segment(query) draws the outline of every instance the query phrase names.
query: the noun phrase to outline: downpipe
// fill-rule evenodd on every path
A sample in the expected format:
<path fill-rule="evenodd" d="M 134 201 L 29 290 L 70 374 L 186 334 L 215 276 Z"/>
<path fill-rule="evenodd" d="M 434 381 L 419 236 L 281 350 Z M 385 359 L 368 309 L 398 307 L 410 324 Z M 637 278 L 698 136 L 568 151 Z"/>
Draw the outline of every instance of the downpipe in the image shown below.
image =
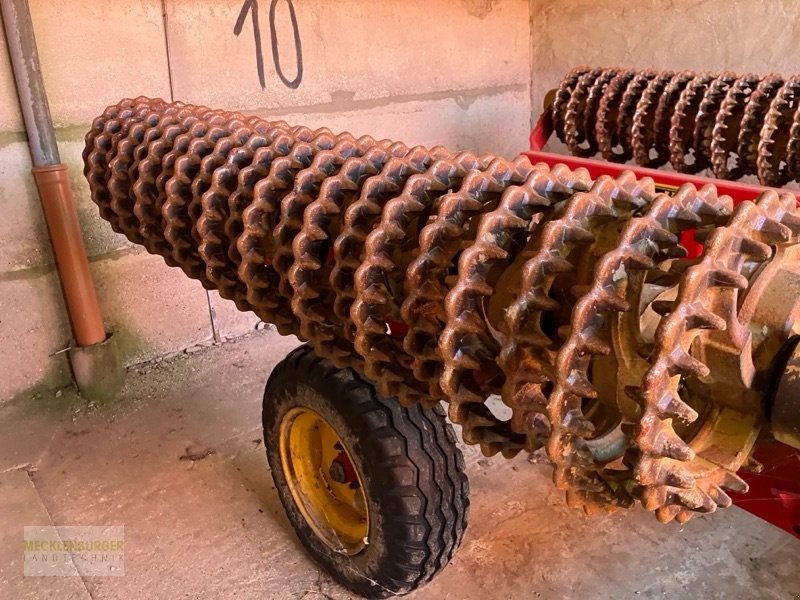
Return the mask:
<path fill-rule="evenodd" d="M 38 53 L 27 0 L 0 0 L 9 54 L 28 140 L 33 165 L 32 172 L 38 191 L 54 255 L 75 344 L 69 349 L 69 359 L 75 381 L 81 394 L 91 400 L 100 401 L 112 397 L 121 386 L 123 374 L 120 358 L 110 333 L 106 331 L 96 292 L 91 275 L 67 168 L 60 159 L 44 84 L 42 79 Z"/>

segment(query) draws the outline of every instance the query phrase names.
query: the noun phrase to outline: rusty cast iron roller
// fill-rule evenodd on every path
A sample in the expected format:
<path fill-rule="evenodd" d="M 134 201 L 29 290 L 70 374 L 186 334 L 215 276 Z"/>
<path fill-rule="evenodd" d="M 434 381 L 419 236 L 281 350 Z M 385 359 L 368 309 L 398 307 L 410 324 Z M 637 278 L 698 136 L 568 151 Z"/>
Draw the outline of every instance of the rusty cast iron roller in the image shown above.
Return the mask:
<path fill-rule="evenodd" d="M 760 133 L 773 100 L 784 84 L 783 77 L 771 73 L 760 81 L 751 95 L 744 109 L 744 115 L 741 122 L 741 128 L 738 139 L 738 154 L 742 172 L 746 174 L 752 174 L 757 172 L 758 148 Z"/>
<path fill-rule="evenodd" d="M 433 377 L 441 368 L 442 363 L 438 350 L 438 340 L 446 317 L 440 311 L 450 287 L 448 280 L 453 278 L 452 265 L 457 256 L 475 237 L 475 217 L 497 203 L 502 193 L 508 185 L 521 185 L 533 168 L 529 161 L 522 157 L 510 162 L 497 158 L 486 171 L 471 171 L 465 180 L 460 190 L 447 193 L 442 198 L 436 221 L 421 231 L 419 238 L 419 254 L 408 267 L 404 283 L 405 299 L 401 308 L 401 316 L 408 329 L 403 341 L 404 348 L 414 359 L 414 372 L 418 379 L 430 381 L 429 393 L 434 398 L 444 397 L 439 382 Z"/>
<path fill-rule="evenodd" d="M 591 512 L 640 502 L 662 520 L 681 519 L 728 504 L 725 490 L 742 486 L 733 473 L 747 457 L 762 420 L 761 408 L 772 360 L 799 331 L 797 298 L 776 307 L 769 299 L 789 281 L 800 282 L 799 221 L 793 198 L 770 192 L 731 213 L 730 199 L 685 185 L 672 197 L 656 193 L 653 181 L 625 173 L 592 181 L 585 170 L 461 153 L 304 128 L 191 105 L 138 98 L 108 108 L 86 136 L 85 171 L 93 199 L 114 228 L 244 309 L 313 344 L 317 354 L 370 376 L 384 393 L 404 403 L 448 401 L 452 420 L 462 426 L 465 441 L 506 456 L 545 447 L 570 504 Z M 714 78 L 694 79 L 688 75 L 583 70 L 564 83 L 556 98 L 570 124 L 571 144 L 614 152 L 626 144 L 653 162 L 667 157 L 668 144 L 651 134 L 676 121 L 701 142 L 678 137 L 683 152 L 732 152 L 740 146 L 723 139 L 725 131 L 747 131 L 746 118 L 758 111 L 733 109 L 736 97 L 770 96 L 769 90 L 751 78 L 721 80 L 706 103 L 697 90 L 711 88 Z M 691 229 L 705 245 L 700 259 L 686 259 L 677 234 Z M 774 92 L 776 120 L 788 124 L 789 92 Z M 501 420 L 484 403 L 491 394 L 499 394 L 513 416 Z M 711 113 L 717 104 L 728 112 L 719 119 L 688 120 L 688 114 Z M 601 107 L 597 118 L 574 120 L 585 105 Z M 733 433 L 726 411 L 734 411 L 746 426 Z M 684 100 L 673 111 L 660 94 Z M 601 94 L 603 87 L 623 102 L 616 106 Z M 730 123 L 737 114 L 744 115 L 739 130 Z M 592 141 L 592 127 L 607 137 Z M 631 83 L 644 94 L 625 93 Z M 714 453 L 701 442 L 714 439 Z"/>
<path fill-rule="evenodd" d="M 789 173 L 795 171 L 794 165 L 790 163 L 789 153 L 794 151 L 800 140 L 790 140 L 789 136 L 793 130 L 791 126 L 796 117 L 800 88 L 800 76 L 792 76 L 780 89 L 771 103 L 761 130 L 758 146 L 758 157 L 756 163 L 759 180 L 766 185 L 777 186 L 785 185 L 790 179 Z"/>
<path fill-rule="evenodd" d="M 621 70 L 610 80 L 601 95 L 594 133 L 599 150 L 604 159 L 610 161 L 622 161 L 626 160 L 622 154 L 618 153 L 615 149 L 618 145 L 617 134 L 616 118 L 621 106 L 621 98 L 627 87 L 635 75 L 633 71 Z M 554 103 L 552 110 L 555 134 L 561 138 L 561 130 L 556 119 L 557 108 Z M 583 134 L 585 138 L 592 139 L 592 130 L 586 130 Z"/>
<path fill-rule="evenodd" d="M 693 168 L 694 172 L 710 167 L 712 163 L 711 156 L 711 146 L 714 126 L 716 122 L 716 118 L 720 111 L 721 104 L 727 96 L 727 92 L 738 77 L 731 73 L 722 73 L 711 81 L 698 107 L 692 134 L 693 145 L 692 150 L 695 162 Z"/>
<path fill-rule="evenodd" d="M 334 313 L 343 324 L 343 332 L 345 339 L 351 342 L 355 340 L 356 328 L 350 317 L 352 305 L 356 298 L 355 289 L 355 274 L 360 265 L 367 237 L 379 220 L 384 206 L 388 200 L 397 195 L 411 175 L 422 173 L 437 158 L 451 156 L 443 147 L 429 151 L 421 147 L 415 147 L 404 157 L 391 159 L 384 165 L 378 165 L 374 172 L 368 172 L 365 177 L 352 184 L 358 186 L 353 191 L 353 199 L 346 211 L 342 211 L 343 219 L 340 223 L 340 233 L 333 243 L 334 260 L 330 274 L 331 287 L 336 296 L 333 305 Z"/>
<path fill-rule="evenodd" d="M 626 416 L 634 422 L 633 415 L 612 415 L 601 420 L 587 418 L 587 411 L 600 396 L 600 387 L 606 383 L 597 378 L 591 379 L 590 368 L 601 356 L 615 356 L 612 321 L 616 313 L 628 313 L 636 304 L 634 295 L 644 282 L 640 280 L 644 274 L 657 268 L 657 264 L 671 258 L 680 232 L 703 224 L 703 218 L 717 224 L 728 211 L 731 201 L 718 201 L 714 189 L 709 187 L 698 192 L 691 185 L 684 185 L 674 197 L 659 194 L 643 214 L 628 221 L 621 233 L 616 247 L 600 258 L 592 287 L 575 305 L 571 330 L 556 358 L 557 376 L 547 409 L 553 429 L 548 448 L 551 455 L 557 457 L 555 473 L 557 486 L 567 489 L 570 503 L 583 505 L 587 510 L 629 504 L 632 491 L 628 486 L 615 486 L 614 476 L 620 473 L 610 468 L 608 478 L 596 476 L 595 470 L 611 458 L 622 459 L 626 444 L 619 445 L 623 425 Z M 625 374 L 619 373 L 613 393 L 619 395 L 619 385 Z M 605 407 L 609 412 L 626 406 L 618 400 L 617 406 Z M 632 365 L 616 364 L 617 369 L 626 369 Z M 591 400 L 584 406 L 584 398 Z"/>
<path fill-rule="evenodd" d="M 653 167 L 659 166 L 667 160 L 657 151 L 655 137 L 658 130 L 658 124 L 656 120 L 658 115 L 659 101 L 664 92 L 666 87 L 673 79 L 673 73 L 669 71 L 659 73 L 650 80 L 646 88 L 639 98 L 635 109 L 631 135 L 631 146 L 636 163 Z M 652 151 L 656 151 L 656 157 L 651 156 Z"/>
<path fill-rule="evenodd" d="M 800 218 L 795 214 L 797 201 L 792 193 L 765 192 L 756 202 L 742 202 L 724 225 L 708 231 L 702 257 L 686 270 L 681 278 L 676 298 L 663 309 L 665 316 L 658 325 L 656 336 L 660 343 L 650 358 L 651 366 L 642 378 L 640 399 L 644 412 L 634 435 L 640 456 L 636 466 L 636 478 L 643 485 L 642 498 L 645 508 L 658 511 L 659 520 L 687 520 L 693 511 L 712 512 L 718 506 L 728 507 L 732 502 L 724 490 L 744 491 L 747 485 L 734 473 L 740 465 L 734 460 L 722 466 L 716 452 L 724 446 L 748 449 L 756 443 L 753 434 L 761 417 L 759 402 L 754 399 L 732 411 L 725 401 L 716 402 L 715 426 L 708 428 L 699 444 L 686 443 L 675 431 L 672 419 L 682 419 L 690 423 L 699 420 L 699 412 L 691 406 L 692 390 L 687 380 L 707 378 L 711 373 L 708 364 L 690 354 L 692 343 L 703 343 L 703 335 L 733 350 L 730 360 L 737 361 L 736 353 L 747 353 L 747 347 L 753 343 L 750 325 L 737 311 L 739 299 L 745 296 L 751 284 L 748 276 L 773 257 L 773 247 L 792 241 L 800 229 Z"/>
<path fill-rule="evenodd" d="M 711 151 L 712 170 L 721 179 L 740 179 L 744 173 L 741 164 L 741 159 L 737 159 L 734 153 L 738 146 L 738 142 L 743 125 L 743 119 L 749 97 L 754 93 L 759 80 L 756 76 L 750 74 L 737 78 L 729 88 L 716 116 L 712 132 Z M 730 165 L 731 160 L 734 164 Z"/>
<path fill-rule="evenodd" d="M 702 74 L 692 78 L 682 90 L 675 104 L 672 115 L 668 137 L 669 141 L 670 163 L 675 170 L 680 172 L 695 173 L 701 170 L 702 161 L 698 161 L 696 156 L 692 162 L 686 161 L 691 155 L 694 145 L 692 136 L 696 129 L 695 125 L 698 113 L 704 96 L 710 85 L 714 80 L 713 76 L 706 74 Z"/>
<path fill-rule="evenodd" d="M 588 73 L 590 69 L 583 67 L 577 67 L 569 72 L 562 81 L 557 89 L 554 97 L 552 115 L 554 128 L 562 140 L 565 141 L 565 136 L 564 132 L 566 127 L 565 113 L 572 95 L 575 87 L 584 75 Z"/>
<path fill-rule="evenodd" d="M 798 77 L 785 80 L 776 74 L 760 78 L 751 74 L 740 76 L 730 73 L 713 74 L 684 71 L 679 73 L 579 67 L 567 74 L 557 89 L 550 113 L 556 134 L 575 156 L 588 157 L 600 153 L 605 160 L 623 162 L 633 159 L 640 166 L 657 167 L 669 162 L 676 171 L 694 174 L 708 168 L 719 179 L 735 179 L 754 174 L 763 185 L 780 186 L 792 180 L 800 181 L 800 112 L 797 101 Z"/>
<path fill-rule="evenodd" d="M 534 451 L 545 444 L 550 433 L 550 424 L 546 418 L 547 404 L 546 386 L 555 379 L 551 347 L 559 341 L 542 321 L 549 313 L 560 308 L 554 297 L 559 283 L 568 280 L 559 287 L 567 290 L 575 300 L 592 281 L 594 265 L 582 260 L 585 256 L 600 254 L 609 237 L 607 233 L 646 208 L 656 195 L 654 182 L 648 178 L 638 181 L 629 171 L 615 179 L 605 176 L 600 178 L 584 193 L 575 194 L 552 219 L 540 224 L 540 231 L 530 252 L 521 257 L 527 259 L 518 267 L 521 271 L 520 294 L 506 310 L 502 331 L 505 342 L 498 360 L 505 374 L 503 396 L 512 407 L 517 431 L 528 434 L 527 450 Z"/>
<path fill-rule="evenodd" d="M 655 151 L 656 157 L 650 159 L 650 166 L 659 167 L 668 163 L 670 159 L 670 129 L 672 125 L 672 118 L 682 92 L 695 76 L 691 71 L 683 71 L 673 75 L 658 97 L 653 126 L 652 137 L 648 139 L 652 145 L 652 150 L 648 150 L 650 157 Z"/>
<path fill-rule="evenodd" d="M 601 70 L 596 69 L 585 73 L 578 78 L 569 96 L 564 117 L 565 143 L 573 154 L 594 154 L 596 147 L 591 144 L 591 137 L 588 141 L 582 134 L 582 131 L 577 125 L 579 113 L 588 118 L 589 112 L 585 107 L 593 91 L 595 97 L 599 83 L 606 80 Z M 584 142 L 589 142 L 589 147 L 585 150 L 579 146 Z M 582 130 L 587 130 L 584 122 Z"/>
<path fill-rule="evenodd" d="M 501 373 L 495 359 L 502 348 L 492 336 L 487 303 L 502 282 L 502 274 L 525 247 L 529 232 L 541 215 L 549 211 L 556 202 L 589 184 L 583 173 L 564 178 L 573 181 L 565 185 L 559 181 L 565 174 L 563 170 L 535 168 L 524 185 L 508 187 L 501 196 L 498 206 L 479 220 L 474 242 L 460 254 L 455 283 L 445 297 L 445 319 L 438 345 L 443 361 L 440 384 L 450 403 L 450 416 L 455 422 L 464 422 L 464 437 L 471 443 L 480 443 L 485 454 L 502 453 L 509 458 L 525 447 L 525 435 L 512 430 L 511 422 L 499 422 L 484 405 L 485 399 L 498 385 L 495 380 Z"/>
<path fill-rule="evenodd" d="M 365 359 L 365 373 L 373 380 L 404 382 L 411 364 L 398 364 L 397 357 L 403 355 L 402 341 L 386 335 L 389 316 L 397 314 L 399 306 L 394 302 L 403 296 L 403 281 L 412 253 L 419 243 L 419 232 L 426 223 L 433 207 L 432 201 L 450 189 L 461 185 L 466 174 L 474 169 L 485 169 L 491 157 L 480 158 L 468 153 L 461 153 L 450 159 L 438 159 L 423 173 L 412 175 L 400 193 L 386 203 L 381 214 L 381 219 L 366 238 L 364 260 L 355 273 L 355 297 L 350 312 L 356 326 L 355 347 Z M 390 387 L 386 387 L 388 395 L 399 395 Z M 425 387 L 422 394 L 428 393 Z"/>

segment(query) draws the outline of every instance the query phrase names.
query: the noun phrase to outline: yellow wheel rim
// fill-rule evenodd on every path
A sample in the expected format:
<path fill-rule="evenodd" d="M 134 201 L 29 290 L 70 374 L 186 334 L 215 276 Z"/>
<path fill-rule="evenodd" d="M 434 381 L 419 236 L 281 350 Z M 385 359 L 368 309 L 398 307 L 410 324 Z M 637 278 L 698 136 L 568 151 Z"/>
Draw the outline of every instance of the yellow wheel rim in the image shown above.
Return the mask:
<path fill-rule="evenodd" d="M 369 516 L 361 477 L 354 465 L 348 450 L 332 426 L 316 411 L 301 407 L 294 407 L 283 417 L 280 427 L 280 456 L 287 483 L 295 502 L 305 519 L 320 539 L 335 551 L 351 555 L 359 553 L 366 545 L 369 529 Z"/>

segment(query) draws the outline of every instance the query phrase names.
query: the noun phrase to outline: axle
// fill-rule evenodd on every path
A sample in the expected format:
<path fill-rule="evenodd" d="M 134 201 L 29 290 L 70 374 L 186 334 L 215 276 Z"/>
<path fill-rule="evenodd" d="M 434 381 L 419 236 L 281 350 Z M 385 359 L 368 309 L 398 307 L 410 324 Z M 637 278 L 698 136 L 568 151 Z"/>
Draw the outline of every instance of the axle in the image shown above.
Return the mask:
<path fill-rule="evenodd" d="M 316 352 L 341 368 L 354 368 L 377 383 L 382 393 L 405 403 L 447 401 L 451 419 L 462 426 L 465 442 L 479 444 L 486 454 L 546 451 L 569 503 L 590 512 L 641 503 L 665 522 L 730 505 L 726 491 L 747 488 L 736 472 L 749 456 L 765 417 L 763 406 L 776 376 L 774 362 L 800 329 L 800 304 L 796 290 L 800 275 L 800 220 L 794 195 L 771 190 L 736 206 L 712 187 L 683 186 L 672 195 L 657 192 L 654 182 L 629 173 L 592 180 L 584 170 L 532 163 L 522 155 L 514 160 L 354 137 L 190 105 L 140 98 L 109 107 L 86 134 L 85 169 L 93 199 L 113 228 L 243 309 L 312 344 Z M 484 403 L 491 394 L 498 394 L 513 413 L 508 421 L 496 417 Z M 688 231 L 704 246 L 700 258 L 689 258 L 679 240 Z"/>

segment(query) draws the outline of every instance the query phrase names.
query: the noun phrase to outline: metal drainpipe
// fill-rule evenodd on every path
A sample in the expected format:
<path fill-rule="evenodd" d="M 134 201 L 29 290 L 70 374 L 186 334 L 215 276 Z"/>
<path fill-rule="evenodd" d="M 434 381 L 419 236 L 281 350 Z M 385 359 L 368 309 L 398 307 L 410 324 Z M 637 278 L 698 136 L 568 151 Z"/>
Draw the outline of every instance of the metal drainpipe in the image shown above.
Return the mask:
<path fill-rule="evenodd" d="M 77 347 L 70 350 L 70 362 L 79 390 L 90 399 L 104 399 L 115 392 L 121 383 L 121 367 L 117 352 L 106 333 L 86 254 L 66 165 L 61 163 L 39 62 L 38 53 L 27 0 L 0 0 L 0 5 L 8 48 L 33 164 L 32 168 L 51 241 L 65 301 Z"/>

